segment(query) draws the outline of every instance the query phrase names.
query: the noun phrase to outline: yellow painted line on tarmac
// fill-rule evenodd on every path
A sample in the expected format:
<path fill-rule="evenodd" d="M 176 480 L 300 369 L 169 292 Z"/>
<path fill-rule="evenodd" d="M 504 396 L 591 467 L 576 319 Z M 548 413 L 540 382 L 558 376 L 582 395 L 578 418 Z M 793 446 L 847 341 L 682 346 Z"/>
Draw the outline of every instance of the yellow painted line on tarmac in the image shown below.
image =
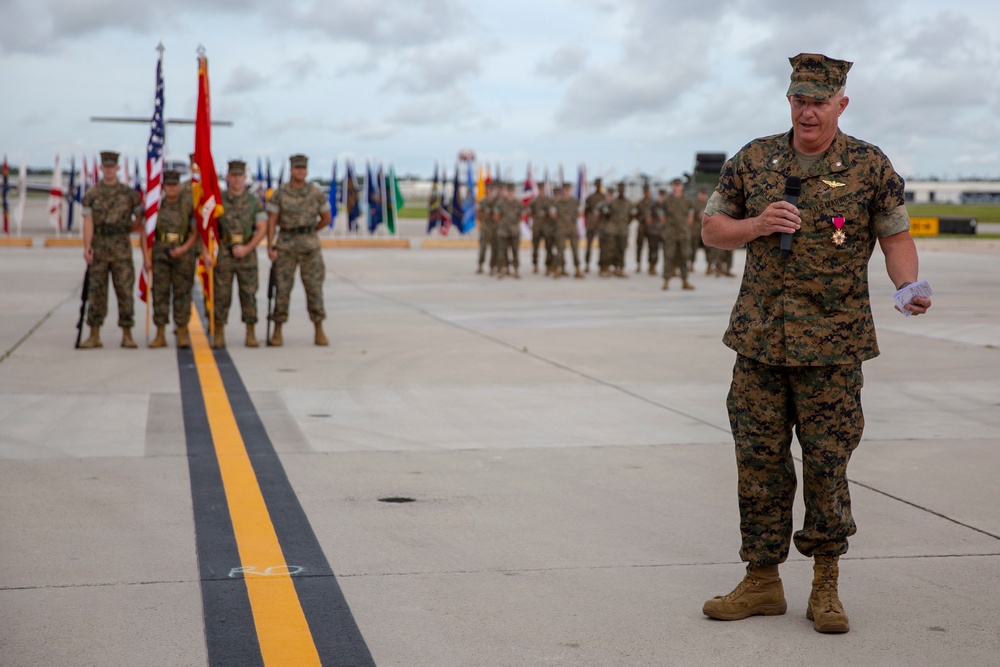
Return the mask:
<path fill-rule="evenodd" d="M 282 551 L 213 354 L 197 311 L 192 305 L 192 315 L 189 326 L 193 354 L 236 539 L 244 572 L 279 572 L 271 576 L 244 575 L 264 665 L 321 665 L 319 656 L 291 577 Z"/>

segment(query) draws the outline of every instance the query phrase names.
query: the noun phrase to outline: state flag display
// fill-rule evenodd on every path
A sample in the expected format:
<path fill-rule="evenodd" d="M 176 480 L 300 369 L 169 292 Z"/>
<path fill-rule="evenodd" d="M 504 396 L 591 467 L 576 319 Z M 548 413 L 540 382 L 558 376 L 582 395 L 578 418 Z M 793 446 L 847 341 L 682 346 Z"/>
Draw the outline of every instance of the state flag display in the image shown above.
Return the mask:
<path fill-rule="evenodd" d="M 393 166 L 389 166 L 389 174 L 386 180 L 387 212 L 387 229 L 392 234 L 396 234 L 397 224 L 399 213 L 405 203 Z"/>
<path fill-rule="evenodd" d="M 331 209 L 331 219 L 328 228 L 333 230 L 338 213 L 339 205 L 337 169 L 337 161 L 333 160 L 332 175 L 328 193 L 328 199 Z"/>
<path fill-rule="evenodd" d="M 439 171 L 438 164 L 435 163 L 433 180 L 430 194 L 428 200 L 428 218 L 427 233 L 429 234 L 436 227 L 442 227 L 443 222 L 440 211 L 442 200 L 442 194 L 439 185 Z"/>
<path fill-rule="evenodd" d="M 70 173 L 66 199 L 68 199 L 66 231 L 71 232 L 74 219 L 75 191 L 75 154 L 71 159 Z"/>
<path fill-rule="evenodd" d="M 3 158 L 2 169 L 0 173 L 2 176 L 2 198 L 3 220 L 3 233 L 9 236 L 9 204 L 8 200 L 9 186 L 9 168 L 6 153 Z"/>
<path fill-rule="evenodd" d="M 143 231 L 147 240 L 147 247 L 151 249 L 154 239 L 159 207 L 162 191 L 163 153 L 165 136 L 163 112 L 164 108 L 164 84 L 162 72 L 162 49 L 156 67 L 156 79 L 154 101 L 154 109 L 150 124 L 150 135 L 147 145 L 146 168 L 146 190 L 144 200 L 144 218 Z M 138 282 L 140 298 L 143 302 L 147 301 L 151 277 L 147 273 L 143 261 L 143 269 L 140 273 Z"/>
<path fill-rule="evenodd" d="M 62 224 L 63 196 L 62 180 L 59 155 L 57 153 L 55 160 L 49 193 L 48 211 L 50 220 L 57 234 L 61 231 Z"/>
<path fill-rule="evenodd" d="M 581 163 L 578 167 L 577 179 L 574 188 L 574 196 L 577 200 L 579 205 L 577 220 L 578 233 L 580 238 L 586 238 L 585 201 L 588 195 L 588 184 L 585 164 Z"/>

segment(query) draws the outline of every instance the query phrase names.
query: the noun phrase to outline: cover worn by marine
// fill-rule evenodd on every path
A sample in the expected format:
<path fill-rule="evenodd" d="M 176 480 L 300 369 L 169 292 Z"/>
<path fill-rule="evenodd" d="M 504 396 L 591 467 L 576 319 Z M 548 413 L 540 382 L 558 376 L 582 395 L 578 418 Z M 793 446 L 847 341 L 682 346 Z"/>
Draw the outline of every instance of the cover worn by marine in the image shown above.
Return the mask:
<path fill-rule="evenodd" d="M 133 225 L 133 216 L 140 216 L 143 212 L 143 204 L 139 193 L 121 182 L 110 186 L 102 182 L 86 191 L 82 203 L 83 215 L 92 217 L 94 232 L 92 243 L 93 259 L 89 269 L 90 277 L 88 300 L 87 324 L 92 327 L 102 327 L 108 308 L 108 276 L 110 272 L 118 303 L 118 326 L 125 328 L 134 327 L 134 305 L 132 292 L 135 281 L 130 235 Z"/>
<path fill-rule="evenodd" d="M 325 308 L 323 300 L 323 282 L 325 278 L 325 266 L 316 229 L 321 213 L 332 210 L 330 204 L 324 193 L 313 184 L 308 183 L 298 188 L 292 187 L 291 183 L 285 183 L 272 194 L 267 207 L 269 212 L 277 214 L 278 239 L 275 244 L 278 256 L 275 262 L 277 290 L 274 310 L 273 323 L 287 323 L 290 294 L 294 281 L 295 270 L 298 266 L 305 290 L 309 317 L 315 323 L 325 320 Z"/>
<path fill-rule="evenodd" d="M 235 275 L 239 293 L 242 323 L 253 324 L 258 322 L 256 296 L 259 286 L 258 259 L 255 249 L 239 260 L 232 255 L 233 246 L 247 244 L 253 237 L 258 223 L 266 221 L 267 216 L 257 196 L 248 190 L 237 196 L 228 191 L 222 192 L 223 214 L 219 219 L 220 247 L 214 271 L 214 300 L 216 325 L 226 324 L 232 299 L 233 279 Z"/>
<path fill-rule="evenodd" d="M 189 236 L 196 233 L 192 220 L 193 204 L 188 194 L 181 194 L 174 202 L 168 201 L 165 197 L 161 199 L 156 225 L 155 239 L 152 250 L 152 277 L 153 321 L 156 326 L 165 326 L 169 321 L 172 301 L 174 322 L 179 327 L 187 326 L 191 316 L 192 293 L 197 262 L 197 253 L 194 245 L 183 255 L 176 258 L 169 257 L 168 251 L 183 244 Z"/>

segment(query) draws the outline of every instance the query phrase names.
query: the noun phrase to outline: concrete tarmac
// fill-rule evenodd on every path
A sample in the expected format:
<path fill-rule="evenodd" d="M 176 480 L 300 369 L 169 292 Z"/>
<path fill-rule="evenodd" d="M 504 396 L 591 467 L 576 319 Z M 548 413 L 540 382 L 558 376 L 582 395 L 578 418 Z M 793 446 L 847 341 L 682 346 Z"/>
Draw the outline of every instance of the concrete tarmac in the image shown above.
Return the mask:
<path fill-rule="evenodd" d="M 235 306 L 227 329 L 230 353 L 376 665 L 448 667 L 538 665 L 998 665 L 1000 650 L 997 593 L 1000 588 L 1000 264 L 995 243 L 921 240 L 921 274 L 936 290 L 929 315 L 906 319 L 891 308 L 891 287 L 877 250 L 871 266 L 873 306 L 882 355 L 864 365 L 866 434 L 848 470 L 858 532 L 841 564 L 841 597 L 851 618 L 850 634 L 821 636 L 804 617 L 812 564 L 794 552 L 782 571 L 789 613 L 728 623 L 709 620 L 700 613 L 705 598 L 728 592 L 741 579 L 735 463 L 725 404 L 735 354 L 720 343 L 740 280 L 705 276 L 700 255 L 690 292 L 660 290 L 662 279 L 634 272 L 634 247 L 629 252 L 629 279 L 547 279 L 531 273 L 530 253 L 522 251 L 522 280 L 475 276 L 475 250 L 420 249 L 422 222 L 404 224 L 414 248 L 326 250 L 327 348 L 314 347 L 301 285 L 296 283 L 283 348 L 246 349 Z M 142 324 L 136 329 L 140 350 L 121 350 L 112 305 L 100 350 L 73 350 L 84 264 L 79 249 L 40 247 L 0 249 L 0 665 L 208 665 L 205 625 L 203 607 L 174 338 L 168 350 L 147 350 Z"/>

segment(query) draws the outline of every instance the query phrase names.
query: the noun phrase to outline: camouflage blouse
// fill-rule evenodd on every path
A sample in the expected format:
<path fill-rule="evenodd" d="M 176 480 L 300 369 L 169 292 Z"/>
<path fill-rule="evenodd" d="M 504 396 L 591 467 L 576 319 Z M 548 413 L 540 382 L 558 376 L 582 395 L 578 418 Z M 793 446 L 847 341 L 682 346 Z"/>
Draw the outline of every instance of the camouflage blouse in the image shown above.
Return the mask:
<path fill-rule="evenodd" d="M 838 132 L 831 147 L 804 174 L 791 147 L 791 132 L 758 139 L 745 146 L 724 165 L 718 186 L 706 206 L 705 215 L 721 214 L 740 220 L 760 215 L 770 203 L 783 199 L 787 176 L 800 176 L 802 183 L 798 204 L 802 225 L 793 238 L 792 255 L 782 259 L 777 233 L 748 242 L 743 282 L 723 342 L 740 354 L 771 365 L 808 366 L 856 363 L 879 355 L 869 299 L 868 266 L 877 238 L 908 230 L 909 220 L 904 204 L 904 183 L 880 148 Z"/>

